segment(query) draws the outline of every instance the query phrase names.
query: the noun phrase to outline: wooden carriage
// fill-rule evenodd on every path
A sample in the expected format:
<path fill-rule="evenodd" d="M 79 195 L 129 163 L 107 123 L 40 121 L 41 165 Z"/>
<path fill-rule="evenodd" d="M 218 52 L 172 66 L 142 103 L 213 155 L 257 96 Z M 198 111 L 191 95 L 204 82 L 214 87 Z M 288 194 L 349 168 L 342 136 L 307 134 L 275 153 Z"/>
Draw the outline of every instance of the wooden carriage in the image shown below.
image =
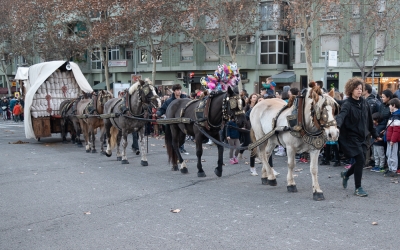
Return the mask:
<path fill-rule="evenodd" d="M 65 100 L 74 99 L 84 92 L 89 93 L 93 92 L 93 90 L 80 70 L 78 65 L 72 62 L 66 61 L 54 61 L 37 64 L 29 67 L 28 78 L 24 83 L 26 91 L 25 97 L 24 118 L 24 125 L 26 138 L 33 138 L 39 140 L 44 137 L 50 137 L 55 133 L 61 133 L 61 116 L 59 108 L 61 103 Z"/>

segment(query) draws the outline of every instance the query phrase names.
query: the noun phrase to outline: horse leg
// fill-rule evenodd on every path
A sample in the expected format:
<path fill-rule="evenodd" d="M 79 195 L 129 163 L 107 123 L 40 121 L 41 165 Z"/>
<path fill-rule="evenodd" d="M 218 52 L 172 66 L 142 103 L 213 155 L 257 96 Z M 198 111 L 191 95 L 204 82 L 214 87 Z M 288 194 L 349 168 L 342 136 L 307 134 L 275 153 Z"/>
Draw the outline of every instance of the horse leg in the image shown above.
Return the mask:
<path fill-rule="evenodd" d="M 273 149 L 275 145 L 269 140 L 267 140 L 267 141 L 259 146 L 259 156 L 262 161 L 263 165 L 262 172 L 262 183 L 263 185 L 267 185 L 276 186 L 277 184 L 276 178 L 274 174 L 273 170 L 269 164 L 269 159 L 271 156 Z"/>
<path fill-rule="evenodd" d="M 310 171 L 312 176 L 313 192 L 313 199 L 316 201 L 324 200 L 325 199 L 323 193 L 323 192 L 320 188 L 318 181 L 318 162 L 319 150 L 312 150 L 310 153 Z"/>
<path fill-rule="evenodd" d="M 91 131 L 91 152 L 93 153 L 97 153 L 96 149 L 95 148 L 95 141 L 96 137 L 95 130 L 92 124 L 90 131 Z"/>
<path fill-rule="evenodd" d="M 63 117 L 60 122 L 61 122 L 61 131 L 62 143 L 68 143 L 67 138 L 66 140 L 67 128 L 67 123 L 65 119 Z"/>
<path fill-rule="evenodd" d="M 203 153 L 202 141 L 202 137 L 200 133 L 200 137 L 199 135 L 195 136 L 196 148 L 197 163 L 198 173 L 197 172 L 198 177 L 206 177 L 206 175 L 202 167 L 201 158 L 201 157 Z"/>
<path fill-rule="evenodd" d="M 144 166 L 148 166 L 147 155 L 146 147 L 145 147 L 148 142 L 145 136 L 144 135 L 144 127 L 142 127 L 138 132 L 138 133 L 140 137 L 140 141 L 141 159 L 141 165 Z"/>
<path fill-rule="evenodd" d="M 85 142 L 85 145 L 86 153 L 90 153 L 90 140 L 89 136 L 90 137 L 87 124 L 85 124 L 82 129 L 83 131 L 84 138 Z"/>
<path fill-rule="evenodd" d="M 112 153 L 111 146 L 111 127 L 112 125 L 109 119 L 104 119 L 104 128 L 106 136 L 107 147 L 106 148 L 105 154 L 107 157 L 111 157 Z"/>
<path fill-rule="evenodd" d="M 178 150 L 176 150 L 180 153 L 178 155 L 179 163 L 181 163 L 181 166 L 180 170 L 182 174 L 186 174 L 188 173 L 188 169 L 186 163 L 181 156 L 180 150 L 180 146 L 183 145 L 184 145 L 186 136 L 187 135 L 180 130 L 178 130 Z"/>
<path fill-rule="evenodd" d="M 104 125 L 101 127 L 100 134 L 101 132 L 100 137 L 100 146 L 101 152 L 99 153 L 103 155 L 105 154 L 104 150 L 104 146 L 105 132 L 105 127 Z"/>
<path fill-rule="evenodd" d="M 126 130 L 123 130 L 122 135 L 122 141 L 121 139 L 122 143 L 122 159 L 121 163 L 124 164 L 129 164 L 128 160 L 127 159 L 126 152 L 126 148 L 128 144 L 127 138 L 128 134 Z"/>
<path fill-rule="evenodd" d="M 117 161 L 121 161 L 122 160 L 122 156 L 120 150 L 120 145 L 121 141 L 122 133 L 120 130 L 118 133 L 116 142 L 117 146 Z"/>
<path fill-rule="evenodd" d="M 288 160 L 288 165 L 287 184 L 287 191 L 290 192 L 296 192 L 298 191 L 294 180 L 293 173 L 295 165 L 295 152 L 291 146 L 289 146 L 286 148 Z"/>
<path fill-rule="evenodd" d="M 172 166 L 171 170 L 176 171 L 178 171 L 179 170 L 178 165 L 178 163 L 183 163 L 183 159 L 180 152 L 179 147 L 179 134 L 182 133 L 177 125 L 171 125 L 170 128 L 171 131 L 170 131 L 172 135 L 177 135 L 172 137 L 172 141 L 171 143 L 173 150 L 177 157 L 177 162 L 172 162 L 173 166 Z M 182 173 L 182 168 L 181 171 Z"/>
<path fill-rule="evenodd" d="M 223 154 L 224 150 L 223 146 L 217 144 L 218 152 L 218 157 L 217 166 L 214 170 L 214 173 L 219 177 L 223 176 L 222 175 L 223 167 Z M 214 139 L 219 140 L 219 138 L 214 137 Z"/>
<path fill-rule="evenodd" d="M 74 120 L 73 122 L 77 135 L 77 140 L 76 138 L 77 146 L 79 147 L 83 147 L 80 137 L 81 133 L 82 135 L 82 130 L 80 124 L 78 120 Z M 76 117 L 75 119 L 77 119 Z"/>

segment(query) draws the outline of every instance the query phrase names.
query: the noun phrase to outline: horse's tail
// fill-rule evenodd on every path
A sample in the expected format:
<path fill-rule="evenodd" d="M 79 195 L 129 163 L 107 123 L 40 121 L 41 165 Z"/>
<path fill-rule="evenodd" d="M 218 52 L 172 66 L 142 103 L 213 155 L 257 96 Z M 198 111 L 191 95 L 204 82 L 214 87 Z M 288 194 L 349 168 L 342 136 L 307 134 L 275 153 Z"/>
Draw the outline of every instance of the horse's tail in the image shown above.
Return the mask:
<path fill-rule="evenodd" d="M 175 165 L 176 164 L 178 159 L 176 154 L 173 149 L 172 144 L 172 139 L 173 141 L 170 125 L 166 124 L 168 125 L 165 125 L 165 146 L 167 150 L 168 158 L 168 162 L 173 165 Z"/>
<path fill-rule="evenodd" d="M 250 136 L 253 143 L 257 141 L 255 135 L 254 131 L 251 127 L 250 132 Z M 252 149 L 251 152 L 251 156 L 256 156 L 257 152 L 257 147 L 256 147 Z"/>
<path fill-rule="evenodd" d="M 110 131 L 110 150 L 112 150 L 116 147 L 117 141 L 117 136 L 119 132 L 119 130 L 113 126 L 111 126 Z"/>

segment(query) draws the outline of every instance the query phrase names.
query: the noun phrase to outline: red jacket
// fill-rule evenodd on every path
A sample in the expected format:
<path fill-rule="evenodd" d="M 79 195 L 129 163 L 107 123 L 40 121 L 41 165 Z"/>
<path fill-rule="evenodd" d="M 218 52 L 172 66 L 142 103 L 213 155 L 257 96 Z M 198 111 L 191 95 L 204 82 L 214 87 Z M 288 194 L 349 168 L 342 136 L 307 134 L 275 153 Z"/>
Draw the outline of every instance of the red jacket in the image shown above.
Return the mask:
<path fill-rule="evenodd" d="M 20 104 L 16 104 L 14 107 L 13 112 L 14 115 L 20 115 L 22 113 L 21 110 L 22 106 Z"/>
<path fill-rule="evenodd" d="M 394 117 L 392 116 L 388 121 L 389 128 L 388 126 L 386 134 L 386 139 L 388 142 L 392 142 L 397 143 L 395 142 L 400 142 L 400 122 L 399 117 Z M 394 122 L 393 120 L 394 118 Z"/>

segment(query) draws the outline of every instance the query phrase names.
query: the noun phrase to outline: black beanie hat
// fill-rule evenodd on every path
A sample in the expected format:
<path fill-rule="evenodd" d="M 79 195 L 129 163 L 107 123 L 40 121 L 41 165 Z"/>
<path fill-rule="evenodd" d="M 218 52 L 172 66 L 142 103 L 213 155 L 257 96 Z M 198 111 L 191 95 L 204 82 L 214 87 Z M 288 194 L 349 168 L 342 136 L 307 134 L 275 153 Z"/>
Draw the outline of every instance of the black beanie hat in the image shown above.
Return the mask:
<path fill-rule="evenodd" d="M 383 94 L 390 99 L 394 98 L 393 97 L 393 94 L 391 90 L 387 89 L 383 91 L 382 94 Z"/>

